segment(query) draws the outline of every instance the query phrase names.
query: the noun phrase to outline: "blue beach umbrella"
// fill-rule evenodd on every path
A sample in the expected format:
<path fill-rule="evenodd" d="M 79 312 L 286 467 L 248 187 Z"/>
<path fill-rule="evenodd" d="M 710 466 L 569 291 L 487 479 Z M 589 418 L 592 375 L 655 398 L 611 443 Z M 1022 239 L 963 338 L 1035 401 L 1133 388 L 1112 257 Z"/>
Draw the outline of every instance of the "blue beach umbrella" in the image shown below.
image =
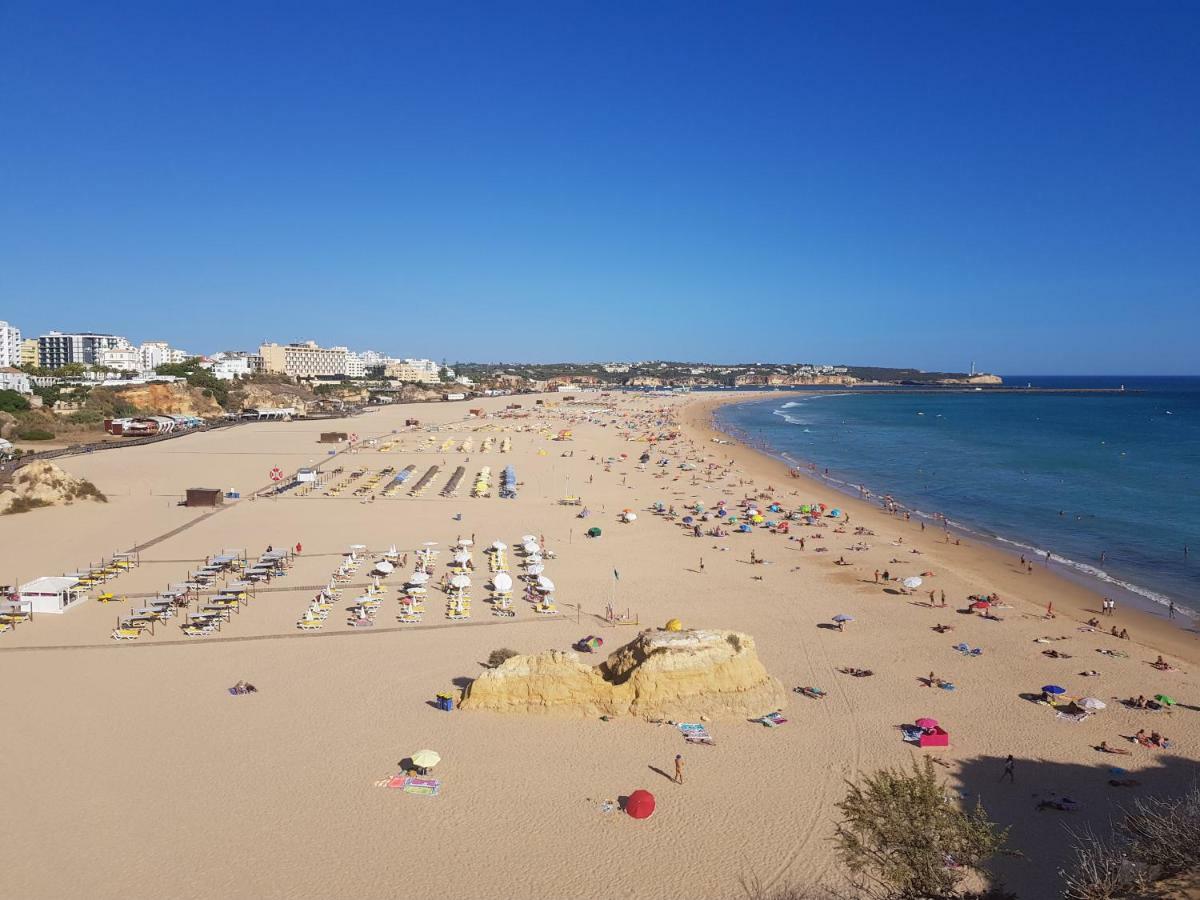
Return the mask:
<path fill-rule="evenodd" d="M 1057 685 L 1047 685 L 1042 687 L 1042 691 L 1045 693 L 1057 695 L 1066 693 L 1066 689 Z"/>

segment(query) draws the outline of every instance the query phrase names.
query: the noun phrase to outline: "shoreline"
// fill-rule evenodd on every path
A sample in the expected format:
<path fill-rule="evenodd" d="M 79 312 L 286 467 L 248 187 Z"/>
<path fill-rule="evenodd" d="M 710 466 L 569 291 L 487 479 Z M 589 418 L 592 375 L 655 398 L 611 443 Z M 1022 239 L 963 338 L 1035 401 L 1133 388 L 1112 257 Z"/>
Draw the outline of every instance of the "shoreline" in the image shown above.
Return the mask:
<path fill-rule="evenodd" d="M 966 534 L 951 526 L 961 543 L 950 545 L 934 539 L 933 547 L 954 552 L 939 554 L 938 564 L 955 571 L 964 569 L 975 577 L 983 576 L 985 589 L 1020 601 L 1026 615 L 1045 610 L 1045 602 L 1053 602 L 1057 619 L 1069 618 L 1081 625 L 1100 614 L 1102 595 L 1091 585 L 1043 563 L 1035 563 L 1033 580 L 1018 568 L 1015 555 L 976 535 Z M 785 461 L 718 427 L 715 418 L 716 410 L 723 406 L 772 399 L 775 392 L 766 391 L 691 399 L 680 411 L 680 425 L 694 438 L 711 447 L 714 439 L 729 443 L 716 445 L 750 473 L 770 479 L 787 479 L 779 483 L 797 486 L 814 497 L 833 489 L 843 501 L 841 505 L 855 516 L 855 521 L 876 529 L 885 526 L 919 530 L 919 520 L 907 522 L 819 477 L 801 469 L 794 475 Z M 1190 632 L 1132 604 L 1119 604 L 1117 616 L 1100 618 L 1105 627 L 1119 622 L 1133 634 L 1131 642 L 1155 651 L 1175 655 L 1194 665 L 1200 664 L 1200 647 Z M 1034 600 L 1030 594 L 1050 597 L 1048 601 Z"/>
<path fill-rule="evenodd" d="M 1154 589 L 1113 576 L 1089 563 L 1059 554 L 1022 537 L 1010 537 L 988 532 L 984 525 L 973 525 L 936 515 L 896 499 L 888 493 L 899 510 L 957 535 L 978 542 L 1010 556 L 1031 554 L 1040 563 L 1049 551 L 1054 573 L 1073 583 L 1102 595 L 1110 595 L 1117 600 L 1156 618 L 1174 600 L 1179 618 L 1177 627 L 1185 631 L 1200 627 L 1200 610 L 1187 606 L 1184 598 L 1171 596 Z M 757 441 L 739 429 L 723 430 L 716 422 L 716 409 L 738 403 L 714 405 L 712 427 L 718 432 L 757 450 L 764 455 L 805 472 L 810 479 L 829 485 L 841 495 L 863 500 L 860 489 L 867 487 L 845 478 L 819 471 L 812 461 L 792 458 L 784 451 L 775 452 L 765 441 Z M 867 490 L 875 498 L 885 496 L 880 492 Z M 760 402 L 770 399 L 764 397 L 750 402 Z M 816 391 L 805 396 L 817 396 Z"/>

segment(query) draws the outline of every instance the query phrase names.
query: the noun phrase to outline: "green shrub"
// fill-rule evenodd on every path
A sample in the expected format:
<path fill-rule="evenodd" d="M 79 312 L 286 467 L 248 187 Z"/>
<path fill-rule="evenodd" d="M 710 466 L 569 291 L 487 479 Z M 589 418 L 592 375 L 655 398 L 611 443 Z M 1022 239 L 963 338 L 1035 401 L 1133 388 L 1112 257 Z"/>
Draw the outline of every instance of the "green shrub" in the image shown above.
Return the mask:
<path fill-rule="evenodd" d="M 39 508 L 48 507 L 52 505 L 50 502 L 37 498 L 22 496 L 18 496 L 13 499 L 5 514 L 15 514 L 27 512 Z"/>
<path fill-rule="evenodd" d="M 55 436 L 54 432 L 39 428 L 33 427 L 19 430 L 16 435 L 19 440 L 36 441 L 52 440 Z"/>
<path fill-rule="evenodd" d="M 491 651 L 486 662 L 488 666 L 494 668 L 503 664 L 506 660 L 520 654 L 510 648 L 501 648 Z"/>
<path fill-rule="evenodd" d="M 30 409 L 30 404 L 27 398 L 23 395 L 15 391 L 7 389 L 0 389 L 0 411 L 12 413 L 12 412 L 25 411 Z"/>

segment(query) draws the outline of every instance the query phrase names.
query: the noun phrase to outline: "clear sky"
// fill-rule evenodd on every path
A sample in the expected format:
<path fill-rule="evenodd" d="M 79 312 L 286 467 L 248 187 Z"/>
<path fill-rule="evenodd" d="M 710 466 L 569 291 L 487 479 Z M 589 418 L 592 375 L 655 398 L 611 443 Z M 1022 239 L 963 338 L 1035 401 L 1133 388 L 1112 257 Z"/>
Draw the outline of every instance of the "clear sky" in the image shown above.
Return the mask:
<path fill-rule="evenodd" d="M 204 352 L 305 338 L 407 355 L 478 360 L 684 359 L 840 362 L 1041 373 L 1200 373 L 1200 3 L 1010 2 L 986 3 L 449 2 L 55 2 L 0 0 L 0 316 L 35 334 L 51 328 L 113 331 Z"/>

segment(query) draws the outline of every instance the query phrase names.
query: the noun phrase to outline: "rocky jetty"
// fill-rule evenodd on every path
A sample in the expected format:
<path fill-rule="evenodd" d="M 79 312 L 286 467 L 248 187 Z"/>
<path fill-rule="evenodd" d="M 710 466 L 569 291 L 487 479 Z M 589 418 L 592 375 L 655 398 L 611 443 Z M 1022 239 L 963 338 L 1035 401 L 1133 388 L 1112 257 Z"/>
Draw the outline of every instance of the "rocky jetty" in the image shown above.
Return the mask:
<path fill-rule="evenodd" d="M 758 658 L 753 637 L 724 629 L 645 632 L 614 652 L 599 666 L 589 665 L 574 651 L 555 651 L 515 656 L 487 671 L 468 686 L 461 705 L 464 710 L 489 710 L 501 712 L 546 712 L 585 716 L 632 715 L 646 718 L 751 717 L 782 708 L 788 696 L 779 681 L 768 674 Z"/>

